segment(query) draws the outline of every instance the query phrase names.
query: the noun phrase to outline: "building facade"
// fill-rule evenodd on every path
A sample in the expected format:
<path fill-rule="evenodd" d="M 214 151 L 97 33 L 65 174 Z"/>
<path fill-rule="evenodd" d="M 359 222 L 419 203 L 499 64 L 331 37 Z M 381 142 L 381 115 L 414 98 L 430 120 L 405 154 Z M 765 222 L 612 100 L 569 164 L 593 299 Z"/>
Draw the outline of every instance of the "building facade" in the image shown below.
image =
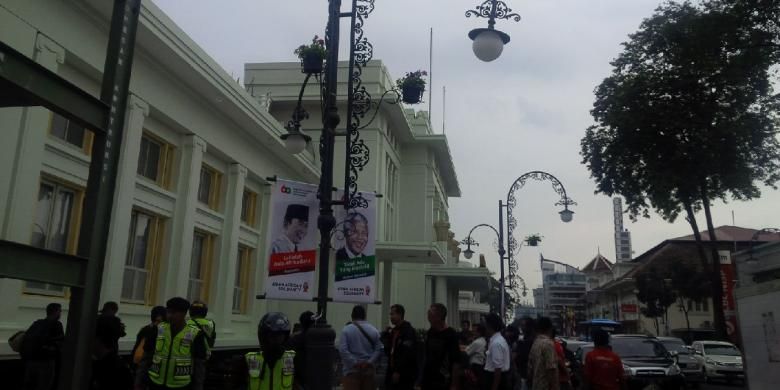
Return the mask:
<path fill-rule="evenodd" d="M 135 56 L 100 300 L 118 302 L 129 336 L 120 340 L 120 350 L 132 347 L 136 330 L 149 322 L 149 309 L 176 295 L 207 302 L 220 330 L 217 348 L 226 349 L 256 346 L 256 323 L 265 311 L 282 310 L 294 320 L 302 310 L 314 310 L 314 303 L 255 300 L 262 291 L 266 272 L 266 243 L 271 176 L 316 184 L 319 179 L 319 160 L 313 148 L 301 155 L 289 155 L 279 137 L 285 131 L 275 104 L 233 79 L 151 1 L 142 2 Z M 369 306 L 370 319 L 379 325 L 385 324 L 390 303 L 403 302 L 420 328 L 424 326 L 426 304 L 437 301 L 446 302 L 457 319 L 459 291 L 487 289 L 487 271 L 458 263 L 459 252 L 449 231 L 447 198 L 461 195 L 445 136 L 431 133 L 426 114 L 398 107 L 392 112 L 382 111 L 376 122 L 391 130 L 366 132 L 374 158 L 360 178 L 359 188 L 383 193 L 376 229 L 379 233 L 377 286 L 382 292 L 382 302 Z M 91 132 L 41 107 L 0 108 L 0 126 L 6 138 L 0 147 L 0 238 L 75 254 L 83 208 L 92 140 Z M 28 1 L 0 0 L 0 35 L 3 42 L 80 87 L 98 96 L 112 4 L 100 0 Z M 50 302 L 62 303 L 67 318 L 69 291 L 60 286 L 0 278 L 0 339 L 4 340 L 44 315 L 43 308 Z M 350 304 L 331 304 L 329 321 L 336 325 L 348 321 Z M 374 66 L 377 81 L 391 78 L 379 61 Z M 6 342 L 0 343 L 0 356 L 13 356 Z M 399 287 L 393 278 L 410 277 Z"/>

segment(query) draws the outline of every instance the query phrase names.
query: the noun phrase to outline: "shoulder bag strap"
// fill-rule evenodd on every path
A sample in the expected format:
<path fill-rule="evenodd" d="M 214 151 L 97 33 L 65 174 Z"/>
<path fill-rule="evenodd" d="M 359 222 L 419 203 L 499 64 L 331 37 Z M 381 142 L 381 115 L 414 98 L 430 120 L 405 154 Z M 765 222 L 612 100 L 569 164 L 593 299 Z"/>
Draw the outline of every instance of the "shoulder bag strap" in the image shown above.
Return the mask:
<path fill-rule="evenodd" d="M 376 343 L 367 333 L 357 322 L 352 322 L 352 324 L 356 326 L 361 333 L 366 339 L 370 344 L 372 348 L 375 348 Z"/>

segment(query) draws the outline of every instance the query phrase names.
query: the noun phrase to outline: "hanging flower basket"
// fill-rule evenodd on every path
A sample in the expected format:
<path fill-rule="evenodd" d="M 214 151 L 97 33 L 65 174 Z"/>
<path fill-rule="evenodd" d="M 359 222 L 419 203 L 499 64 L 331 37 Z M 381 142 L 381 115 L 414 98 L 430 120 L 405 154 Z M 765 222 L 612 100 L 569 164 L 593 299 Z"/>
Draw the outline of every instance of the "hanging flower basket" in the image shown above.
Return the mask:
<path fill-rule="evenodd" d="M 301 61 L 303 73 L 312 74 L 318 74 L 323 72 L 323 63 L 327 53 L 324 40 L 315 35 L 311 44 L 299 46 L 294 52 Z"/>
<path fill-rule="evenodd" d="M 404 77 L 397 80 L 397 87 L 401 90 L 403 102 L 409 104 L 416 104 L 420 103 L 423 94 L 425 90 L 426 81 L 422 78 L 427 75 L 427 71 L 419 70 L 414 72 L 407 72 Z"/>
<path fill-rule="evenodd" d="M 537 234 L 536 234 L 525 237 L 525 241 L 528 246 L 536 247 L 542 240 L 542 237 Z"/>

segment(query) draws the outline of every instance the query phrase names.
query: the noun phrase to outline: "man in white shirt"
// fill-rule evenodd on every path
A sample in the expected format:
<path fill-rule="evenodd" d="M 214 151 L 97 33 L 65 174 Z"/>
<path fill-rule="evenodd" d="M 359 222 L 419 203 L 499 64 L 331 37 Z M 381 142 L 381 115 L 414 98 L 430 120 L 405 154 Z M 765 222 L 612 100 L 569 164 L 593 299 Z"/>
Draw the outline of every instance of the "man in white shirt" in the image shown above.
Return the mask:
<path fill-rule="evenodd" d="M 485 323 L 486 335 L 489 339 L 488 348 L 485 361 L 485 380 L 484 382 L 489 390 L 510 390 L 510 378 L 511 352 L 508 344 L 501 334 L 503 327 L 503 322 L 497 314 L 491 313 L 485 317 Z"/>

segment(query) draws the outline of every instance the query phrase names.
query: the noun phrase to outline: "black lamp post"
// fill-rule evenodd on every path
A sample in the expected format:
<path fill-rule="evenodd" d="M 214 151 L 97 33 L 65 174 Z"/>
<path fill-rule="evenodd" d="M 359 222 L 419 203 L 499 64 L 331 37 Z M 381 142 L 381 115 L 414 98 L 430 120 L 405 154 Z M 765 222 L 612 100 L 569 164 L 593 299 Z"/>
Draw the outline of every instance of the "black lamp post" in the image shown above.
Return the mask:
<path fill-rule="evenodd" d="M 309 117 L 302 104 L 303 92 L 312 77 L 319 83 L 322 99 L 322 128 L 319 144 L 321 172 L 318 194 L 320 209 L 317 225 L 320 233 L 318 286 L 316 299 L 317 305 L 316 325 L 307 332 L 306 341 L 307 348 L 306 377 L 307 389 L 332 389 L 334 372 L 332 363 L 335 359 L 335 331 L 327 322 L 327 312 L 331 244 L 331 239 L 336 223 L 333 211 L 333 206 L 342 206 L 348 209 L 369 207 L 357 189 L 358 174 L 369 161 L 369 149 L 360 137 L 361 121 L 369 111 L 379 108 L 383 98 L 377 103 L 372 102 L 370 95 L 362 85 L 362 69 L 372 58 L 373 46 L 363 35 L 364 20 L 374 10 L 374 0 L 351 0 L 351 9 L 347 12 L 341 12 L 342 0 L 329 0 L 329 14 L 325 37 L 327 55 L 323 77 L 316 73 L 307 74 L 299 95 L 298 103 L 286 127 L 289 132 L 281 137 L 290 153 L 301 153 L 312 139 L 301 131 L 301 121 Z M 338 131 L 337 127 L 341 121 L 338 111 L 337 86 L 339 55 L 340 20 L 345 17 L 351 19 L 348 74 L 347 123 L 345 131 Z M 346 145 L 344 195 L 341 199 L 333 200 L 334 180 L 334 153 L 336 137 L 343 137 Z"/>
<path fill-rule="evenodd" d="M 491 229 L 496 234 L 498 241 L 498 251 L 500 266 L 500 307 L 502 319 L 505 317 L 505 273 L 504 268 L 505 250 L 503 244 L 503 229 L 499 230 L 488 224 L 478 224 L 469 231 L 467 238 L 460 243 L 467 244 L 467 249 L 463 252 L 465 259 L 471 259 L 474 253 L 470 246 L 473 245 L 478 246 L 479 244 L 472 238 L 472 234 L 477 228 L 484 227 Z"/>
<path fill-rule="evenodd" d="M 515 192 L 524 186 L 527 180 L 546 181 L 550 181 L 554 190 L 561 198 L 555 205 L 565 206 L 563 210 L 559 212 L 561 221 L 567 223 L 572 221 L 574 212 L 569 210 L 569 206 L 578 204 L 570 198 L 569 198 L 563 185 L 556 177 L 546 172 L 540 171 L 530 171 L 517 178 L 508 191 L 506 205 L 499 201 L 499 205 L 500 225 L 503 226 L 503 209 L 507 208 L 507 251 L 506 255 L 509 271 L 510 288 L 514 288 L 515 280 L 515 276 L 518 270 L 518 266 L 513 257 L 520 244 L 514 237 L 514 231 L 517 226 L 517 221 L 513 214 L 513 210 L 517 203 Z"/>
<path fill-rule="evenodd" d="M 504 45 L 510 41 L 510 35 L 494 28 L 496 19 L 513 19 L 518 23 L 521 19 L 520 15 L 513 13 L 504 1 L 492 0 L 486 0 L 473 10 L 469 10 L 465 13 L 466 17 L 482 17 L 488 19 L 488 27 L 475 29 L 469 32 L 468 36 L 473 42 L 472 48 L 476 56 L 481 60 L 486 62 L 490 62 L 496 59 L 501 55 Z"/>

